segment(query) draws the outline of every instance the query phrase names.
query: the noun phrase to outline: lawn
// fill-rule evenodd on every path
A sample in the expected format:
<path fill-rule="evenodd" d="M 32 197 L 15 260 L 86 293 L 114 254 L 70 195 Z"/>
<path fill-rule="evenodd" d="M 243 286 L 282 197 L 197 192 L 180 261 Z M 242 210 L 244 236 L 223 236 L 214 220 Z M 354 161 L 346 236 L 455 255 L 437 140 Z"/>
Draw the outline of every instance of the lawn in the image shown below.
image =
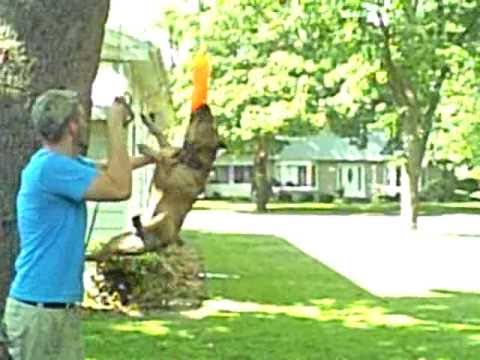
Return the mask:
<path fill-rule="evenodd" d="M 438 297 L 426 298 L 382 299 L 373 297 L 341 276 L 291 247 L 281 239 L 268 236 L 221 235 L 192 232 L 185 232 L 184 237 L 200 251 L 209 272 L 231 275 L 231 278 L 214 278 L 207 280 L 210 298 L 201 309 L 182 313 L 159 313 L 139 319 L 116 315 L 97 314 L 86 317 L 84 326 L 88 360 L 154 359 L 236 359 L 240 360 L 255 359 L 314 359 L 337 360 L 345 359 L 386 360 L 415 359 L 429 360 L 480 359 L 480 296 L 476 294 L 440 293 Z"/>
<path fill-rule="evenodd" d="M 268 204 L 268 213 L 312 214 L 381 214 L 394 215 L 399 214 L 400 208 L 399 203 L 393 202 L 363 203 L 343 203 L 339 202 L 331 203 L 301 202 L 297 203 L 279 202 L 273 202 Z M 420 204 L 420 215 L 436 215 L 461 213 L 466 214 L 480 214 L 480 201 L 472 201 L 468 202 L 460 202 L 438 203 L 428 202 Z M 243 201 L 209 200 L 199 200 L 194 204 L 194 209 L 199 210 L 222 210 L 244 212 L 255 212 L 255 204 Z"/>

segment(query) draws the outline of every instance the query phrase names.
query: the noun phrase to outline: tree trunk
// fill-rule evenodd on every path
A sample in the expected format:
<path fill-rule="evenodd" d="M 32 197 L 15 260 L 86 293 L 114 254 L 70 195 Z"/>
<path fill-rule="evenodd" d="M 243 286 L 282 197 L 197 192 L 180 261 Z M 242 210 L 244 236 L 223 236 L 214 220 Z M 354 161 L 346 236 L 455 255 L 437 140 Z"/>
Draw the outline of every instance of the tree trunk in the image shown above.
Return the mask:
<path fill-rule="evenodd" d="M 267 211 L 267 205 L 270 198 L 270 183 L 268 175 L 268 163 L 269 157 L 268 140 L 264 137 L 260 136 L 257 140 L 255 157 L 254 160 L 254 167 L 255 197 L 257 212 L 263 213 Z"/>
<path fill-rule="evenodd" d="M 421 132 L 418 126 L 414 126 L 416 122 L 412 122 L 405 127 L 406 131 L 404 138 L 406 161 L 402 169 L 402 182 L 401 205 L 401 214 L 402 220 L 406 225 L 412 229 L 417 229 L 418 225 L 419 199 L 419 183 L 423 158 L 425 150 L 425 145 L 422 140 L 418 135 Z"/>
<path fill-rule="evenodd" d="M 418 215 L 419 204 L 418 187 L 419 176 L 417 170 L 413 168 L 413 176 L 411 171 L 408 170 L 408 164 L 402 165 L 402 174 L 401 197 L 401 216 L 402 222 L 408 227 L 412 229 L 417 229 L 418 225 L 417 221 Z"/>
<path fill-rule="evenodd" d="M 91 85 L 95 77 L 99 62 L 105 24 L 109 7 L 109 0 L 87 0 L 81 1 L 59 0 L 0 0 L 0 54 L 3 54 L 0 61 L 0 147 L 2 151 L 0 159 L 0 218 L 4 236 L 0 232 L 0 257 L 8 261 L 0 261 L 0 310 L 1 312 L 11 279 L 13 262 L 17 245 L 17 238 L 14 231 L 15 217 L 15 196 L 18 189 L 20 172 L 26 161 L 37 145 L 29 119 L 29 113 L 34 97 L 52 87 L 65 87 L 79 92 L 88 112 L 90 112 Z"/>

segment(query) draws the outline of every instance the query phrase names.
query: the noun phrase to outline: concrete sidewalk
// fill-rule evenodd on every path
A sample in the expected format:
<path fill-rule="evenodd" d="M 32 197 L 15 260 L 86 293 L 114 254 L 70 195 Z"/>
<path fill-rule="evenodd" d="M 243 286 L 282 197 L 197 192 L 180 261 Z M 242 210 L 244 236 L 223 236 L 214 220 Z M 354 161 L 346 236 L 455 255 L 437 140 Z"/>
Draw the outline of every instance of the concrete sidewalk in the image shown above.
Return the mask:
<path fill-rule="evenodd" d="M 421 296 L 433 296 L 432 290 L 441 290 L 471 292 L 480 292 L 480 217 L 473 215 L 449 215 L 422 217 L 419 221 L 420 230 L 415 232 L 403 231 L 398 217 L 391 216 L 359 215 L 283 215 L 240 213 L 225 211 L 192 211 L 185 220 L 184 229 L 199 230 L 218 233 L 266 234 L 280 237 L 307 254 L 376 296 L 388 297 Z"/>

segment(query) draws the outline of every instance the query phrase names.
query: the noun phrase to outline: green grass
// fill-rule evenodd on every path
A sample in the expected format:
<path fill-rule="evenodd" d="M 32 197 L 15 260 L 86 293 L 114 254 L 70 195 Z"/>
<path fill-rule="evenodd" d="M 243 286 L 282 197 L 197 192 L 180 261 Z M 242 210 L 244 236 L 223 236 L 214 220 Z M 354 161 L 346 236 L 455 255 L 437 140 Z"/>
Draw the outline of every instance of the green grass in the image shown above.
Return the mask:
<path fill-rule="evenodd" d="M 293 214 L 364 214 L 381 215 L 379 214 L 394 215 L 399 214 L 400 208 L 399 203 L 393 202 L 369 203 L 325 203 L 305 202 L 297 203 L 273 202 L 268 205 L 268 212 L 274 214 L 282 214 L 286 213 Z M 476 202 L 427 203 L 422 203 L 420 207 L 420 215 L 426 215 L 459 214 L 480 214 L 480 201 Z M 242 212 L 255 212 L 255 204 L 248 202 L 239 202 L 220 200 L 200 200 L 195 203 L 194 209 L 199 210 L 224 210 Z"/>
<path fill-rule="evenodd" d="M 161 313 L 140 319 L 104 314 L 88 316 L 84 323 L 87 345 L 87 360 L 160 359 L 191 360 L 216 359 L 255 360 L 259 359 L 380 360 L 420 359 L 429 360 L 480 360 L 480 296 L 476 294 L 440 293 L 440 297 L 428 298 L 381 299 L 370 295 L 341 276 L 294 249 L 281 239 L 265 236 L 218 235 L 193 232 L 185 232 L 184 237 L 199 249 L 209 272 L 236 275 L 241 278 L 208 279 L 208 287 L 211 300 L 207 301 L 202 309 L 185 313 Z"/>

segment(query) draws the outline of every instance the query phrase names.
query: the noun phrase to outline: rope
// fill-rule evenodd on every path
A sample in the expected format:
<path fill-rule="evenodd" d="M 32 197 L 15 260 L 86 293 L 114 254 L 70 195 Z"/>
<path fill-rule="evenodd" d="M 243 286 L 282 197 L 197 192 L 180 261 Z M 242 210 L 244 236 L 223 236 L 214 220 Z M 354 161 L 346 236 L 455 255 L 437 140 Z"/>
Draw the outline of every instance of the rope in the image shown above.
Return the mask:
<path fill-rule="evenodd" d="M 85 250 L 87 249 L 90 242 L 95 224 L 97 216 L 99 209 L 100 204 L 97 202 L 95 206 L 90 225 L 86 241 L 85 246 Z"/>

